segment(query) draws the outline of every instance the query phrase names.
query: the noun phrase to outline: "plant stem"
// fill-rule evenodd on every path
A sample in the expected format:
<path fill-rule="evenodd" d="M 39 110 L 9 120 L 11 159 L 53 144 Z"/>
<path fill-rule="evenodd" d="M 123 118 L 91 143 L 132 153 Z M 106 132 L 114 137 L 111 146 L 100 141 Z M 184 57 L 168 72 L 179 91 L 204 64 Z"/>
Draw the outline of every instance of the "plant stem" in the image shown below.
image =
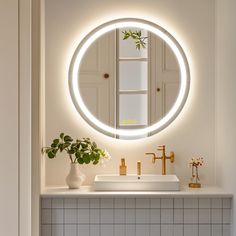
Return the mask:
<path fill-rule="evenodd" d="M 196 182 L 197 184 L 199 180 L 198 171 L 198 167 L 196 165 Z"/>
<path fill-rule="evenodd" d="M 71 163 L 75 163 L 74 162 L 72 158 L 72 155 L 68 153 L 69 151 L 69 149 L 67 148 L 65 148 L 66 151 L 69 155 L 69 157 L 71 161 Z"/>
<path fill-rule="evenodd" d="M 69 156 L 72 164 L 73 162 L 74 164 L 72 157 L 72 155 L 70 153 Z"/>

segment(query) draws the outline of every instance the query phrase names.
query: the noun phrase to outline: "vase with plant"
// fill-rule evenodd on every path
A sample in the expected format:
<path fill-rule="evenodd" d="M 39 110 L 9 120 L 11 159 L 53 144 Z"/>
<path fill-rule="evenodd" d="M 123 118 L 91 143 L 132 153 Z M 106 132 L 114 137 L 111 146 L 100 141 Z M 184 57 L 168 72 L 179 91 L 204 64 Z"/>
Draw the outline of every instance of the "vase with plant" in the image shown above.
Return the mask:
<path fill-rule="evenodd" d="M 190 167 L 192 171 L 191 182 L 189 183 L 189 187 L 192 188 L 200 188 L 201 186 L 199 175 L 198 168 L 202 166 L 203 166 L 204 161 L 203 158 L 199 157 L 193 157 L 189 162 L 189 167 Z"/>
<path fill-rule="evenodd" d="M 42 153 L 46 153 L 49 159 L 54 159 L 57 155 L 57 154 L 63 151 L 67 153 L 69 159 L 71 164 L 71 168 L 66 180 L 68 187 L 72 189 L 79 188 L 85 179 L 85 175 L 79 170 L 79 164 L 87 164 L 91 163 L 94 165 L 98 164 L 102 164 L 111 158 L 108 152 L 98 147 L 96 143 L 88 138 L 77 139 L 75 140 L 68 135 L 61 133 L 58 138 L 54 139 L 49 147 L 42 147 Z"/>

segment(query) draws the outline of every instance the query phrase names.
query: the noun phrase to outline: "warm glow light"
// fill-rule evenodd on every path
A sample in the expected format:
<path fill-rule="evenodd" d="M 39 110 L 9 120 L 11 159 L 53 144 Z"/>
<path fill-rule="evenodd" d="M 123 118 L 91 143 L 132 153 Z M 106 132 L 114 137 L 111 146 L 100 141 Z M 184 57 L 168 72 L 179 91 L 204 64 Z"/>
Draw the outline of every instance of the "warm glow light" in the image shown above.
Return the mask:
<path fill-rule="evenodd" d="M 73 100 L 74 104 L 80 113 L 91 125 L 97 129 L 112 135 L 120 135 L 124 137 L 134 137 L 140 135 L 144 135 L 153 132 L 157 132 L 161 130 L 169 124 L 174 120 L 181 110 L 186 100 L 188 94 L 189 88 L 189 69 L 187 61 L 184 53 L 182 49 L 176 40 L 166 31 L 159 26 L 149 22 L 141 20 L 133 19 L 123 19 L 119 20 L 112 21 L 101 26 L 90 33 L 80 44 L 77 48 L 75 52 L 71 63 L 70 70 L 70 74 L 69 83 L 71 95 Z M 107 125 L 103 123 L 95 117 L 88 109 L 84 103 L 79 90 L 78 83 L 78 73 L 80 64 L 83 57 L 86 51 L 92 43 L 102 35 L 117 28 L 123 28 L 126 27 L 133 27 L 142 28 L 147 30 L 155 34 L 165 41 L 170 47 L 173 51 L 176 57 L 179 64 L 180 70 L 180 76 L 181 80 L 179 93 L 174 105 L 168 113 L 161 120 L 150 126 L 145 128 L 135 130 L 119 129 L 114 128 Z"/>

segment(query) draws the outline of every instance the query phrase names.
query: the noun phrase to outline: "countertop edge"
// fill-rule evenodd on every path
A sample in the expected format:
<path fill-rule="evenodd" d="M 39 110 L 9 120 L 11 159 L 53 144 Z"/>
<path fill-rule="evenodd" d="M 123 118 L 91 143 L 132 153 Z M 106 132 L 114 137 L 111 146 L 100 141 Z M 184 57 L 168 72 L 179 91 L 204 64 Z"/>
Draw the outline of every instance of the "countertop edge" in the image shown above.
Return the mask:
<path fill-rule="evenodd" d="M 232 198 L 233 194 L 225 191 L 217 186 L 205 186 L 199 189 L 191 189 L 186 186 L 181 187 L 180 191 L 95 191 L 92 186 L 82 186 L 81 189 L 69 189 L 66 187 L 48 187 L 43 190 L 40 195 L 42 198 L 53 197 L 82 197 L 80 198 L 87 197 L 151 197 L 182 197 L 189 198 L 194 197 L 225 198 Z"/>

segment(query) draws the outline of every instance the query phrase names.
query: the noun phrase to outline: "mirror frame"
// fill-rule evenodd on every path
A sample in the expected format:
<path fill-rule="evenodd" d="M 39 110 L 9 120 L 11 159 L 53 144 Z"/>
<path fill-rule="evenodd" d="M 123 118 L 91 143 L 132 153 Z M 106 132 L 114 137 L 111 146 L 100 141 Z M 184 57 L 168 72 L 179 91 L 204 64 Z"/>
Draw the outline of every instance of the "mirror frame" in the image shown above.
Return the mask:
<path fill-rule="evenodd" d="M 188 97 L 190 84 L 190 72 L 187 58 L 182 48 L 178 42 L 170 33 L 160 26 L 154 23 L 145 20 L 134 18 L 122 18 L 120 19 L 113 20 L 99 26 L 90 32 L 79 44 L 74 53 L 70 64 L 69 73 L 69 88 L 71 97 L 74 105 L 81 116 L 88 124 L 100 132 L 115 138 L 119 136 L 130 139 L 138 139 L 139 136 L 151 134 L 152 135 L 161 131 L 174 121 L 181 111 Z M 166 42 L 170 47 L 174 53 L 178 62 L 180 70 L 180 90 L 176 100 L 173 106 L 167 114 L 160 120 L 150 126 L 140 129 L 135 130 L 121 129 L 117 129 L 109 126 L 103 123 L 99 120 L 89 111 L 84 102 L 80 93 L 78 83 L 79 75 L 78 75 L 80 63 L 86 51 L 91 44 L 102 35 L 116 28 L 120 28 L 122 27 L 134 27 L 143 28 L 155 34 Z"/>

